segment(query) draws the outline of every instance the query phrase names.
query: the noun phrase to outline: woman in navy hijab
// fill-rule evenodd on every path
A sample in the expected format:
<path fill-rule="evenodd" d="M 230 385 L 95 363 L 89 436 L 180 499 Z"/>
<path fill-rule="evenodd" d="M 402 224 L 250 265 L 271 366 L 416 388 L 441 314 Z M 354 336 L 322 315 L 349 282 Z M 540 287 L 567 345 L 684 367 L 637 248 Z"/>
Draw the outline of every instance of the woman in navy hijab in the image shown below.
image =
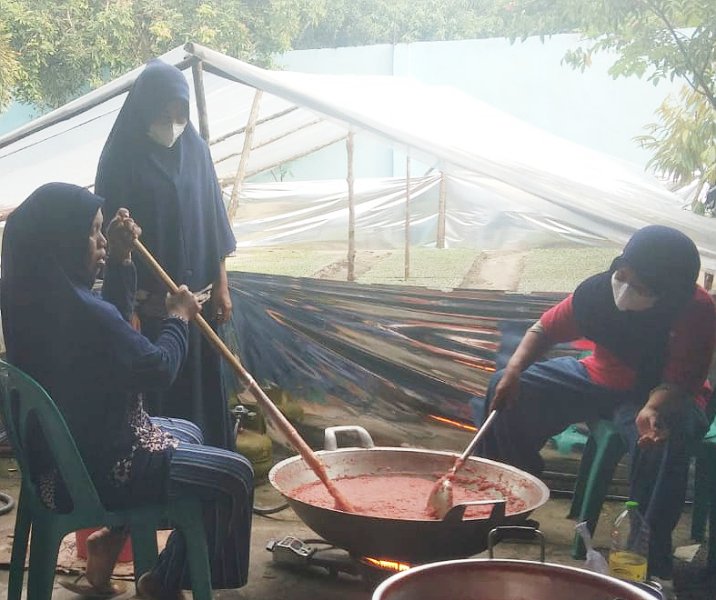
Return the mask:
<path fill-rule="evenodd" d="M 103 234 L 102 199 L 79 186 L 55 183 L 40 187 L 13 212 L 6 223 L 2 244 L 2 274 L 0 300 L 8 361 L 30 375 L 46 389 L 62 413 L 103 503 L 109 508 L 134 506 L 192 494 L 205 501 L 205 524 L 211 552 L 212 584 L 217 588 L 237 588 L 246 583 L 253 491 L 251 464 L 235 452 L 203 446 L 200 429 L 185 420 L 149 419 L 142 406 L 142 395 L 150 391 L 163 392 L 171 386 L 187 354 L 188 323 L 201 308 L 186 286 L 166 300 L 166 313 L 154 344 L 128 324 L 136 288 L 136 272 L 131 256 L 131 244 L 140 232 L 126 209 L 121 209 L 106 229 L 109 243 Z M 139 590 L 144 598 L 176 598 L 182 585 L 186 554 L 183 536 L 173 531 L 155 569 L 139 580 Z M 86 595 L 111 594 L 110 575 L 125 538 L 123 530 L 103 530 L 90 536 Z M 32 478 L 44 504 L 60 512 L 70 509 L 68 494 L 39 430 L 29 451 Z M 102 299 L 91 290 L 97 275 L 103 267 L 105 271 Z"/>
<path fill-rule="evenodd" d="M 682 514 L 690 459 L 709 425 L 704 411 L 711 390 L 706 380 L 713 352 L 716 321 L 713 303 L 707 292 L 696 283 L 700 268 L 699 252 L 692 240 L 675 228 L 653 225 L 637 230 L 608 270 L 585 279 L 568 298 L 546 312 L 526 334 L 504 369 L 495 374 L 488 389 L 488 404 L 500 411 L 477 453 L 482 456 L 509 463 L 538 475 L 545 466 L 539 452 L 546 441 L 572 423 L 605 419 L 613 421 L 631 456 L 630 497 L 637 502 L 651 529 L 649 568 L 650 576 L 670 581 L 672 574 L 671 534 Z M 563 357 L 541 360 L 554 344 L 583 338 L 593 342 L 594 352 L 586 358 Z"/>
<path fill-rule="evenodd" d="M 142 241 L 176 282 L 187 285 L 194 293 L 211 288 L 211 298 L 204 316 L 218 325 L 230 319 L 231 304 L 224 260 L 235 249 L 235 239 L 230 227 L 208 147 L 189 121 L 189 87 L 181 71 L 158 60 L 152 60 L 138 77 L 119 114 L 102 152 L 96 176 L 95 192 L 105 198 L 107 213 L 114 214 L 119 207 L 126 207 L 143 230 Z M 230 421 L 225 393 L 222 384 L 219 358 L 193 325 L 190 329 L 189 353 L 186 363 L 172 388 L 166 393 L 148 395 L 147 406 L 150 414 L 188 419 L 200 426 L 207 442 L 217 447 L 232 448 Z M 165 316 L 164 301 L 165 288 L 145 266 L 140 264 L 137 268 L 138 288 L 136 311 L 143 333 L 153 340 L 158 335 L 161 319 Z"/>

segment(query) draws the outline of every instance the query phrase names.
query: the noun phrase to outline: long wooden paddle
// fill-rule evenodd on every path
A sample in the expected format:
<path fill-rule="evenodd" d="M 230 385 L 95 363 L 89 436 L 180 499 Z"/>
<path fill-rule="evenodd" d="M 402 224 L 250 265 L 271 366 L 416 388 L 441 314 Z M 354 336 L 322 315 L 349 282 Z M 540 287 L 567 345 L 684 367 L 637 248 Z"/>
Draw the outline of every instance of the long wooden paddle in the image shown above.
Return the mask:
<path fill-rule="evenodd" d="M 289 442 L 321 481 L 335 500 L 337 509 L 349 512 L 355 512 L 353 507 L 330 479 L 324 465 L 292 425 L 261 389 L 251 375 L 211 327 L 201 314 L 197 314 L 194 321 L 206 338 L 229 364 L 249 389 L 258 402 L 263 412 L 265 418 L 284 434 Z M 134 240 L 134 248 L 172 293 L 177 293 L 178 287 L 175 283 L 147 249 L 139 240 Z"/>

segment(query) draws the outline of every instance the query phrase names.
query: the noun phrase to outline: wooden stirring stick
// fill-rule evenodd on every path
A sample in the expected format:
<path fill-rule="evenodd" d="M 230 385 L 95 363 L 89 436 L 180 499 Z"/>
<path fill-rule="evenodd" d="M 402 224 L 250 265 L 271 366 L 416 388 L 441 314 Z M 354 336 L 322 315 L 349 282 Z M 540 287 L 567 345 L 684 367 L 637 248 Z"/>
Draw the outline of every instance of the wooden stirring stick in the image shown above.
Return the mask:
<path fill-rule="evenodd" d="M 292 425 L 261 389 L 251 375 L 206 321 L 200 313 L 195 316 L 194 321 L 207 339 L 226 360 L 249 389 L 258 402 L 266 419 L 285 435 L 288 441 L 298 452 L 306 463 L 325 486 L 336 502 L 336 508 L 348 512 L 356 512 L 352 506 L 329 478 L 324 465 Z M 177 293 L 178 287 L 175 283 L 147 249 L 139 240 L 134 240 L 134 248 L 172 293 Z"/>

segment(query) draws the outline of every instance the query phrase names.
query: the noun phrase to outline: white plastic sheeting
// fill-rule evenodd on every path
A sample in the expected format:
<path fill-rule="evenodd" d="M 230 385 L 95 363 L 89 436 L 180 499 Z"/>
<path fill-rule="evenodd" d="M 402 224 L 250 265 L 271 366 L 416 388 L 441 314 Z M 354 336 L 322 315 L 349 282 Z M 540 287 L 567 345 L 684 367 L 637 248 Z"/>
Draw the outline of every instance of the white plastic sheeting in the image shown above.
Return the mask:
<path fill-rule="evenodd" d="M 325 180 L 304 182 L 265 184 L 247 184 L 243 187 L 235 228 L 239 247 L 320 243 L 324 245 L 345 246 L 348 227 L 347 183 L 343 180 Z M 354 187 L 355 225 L 356 246 L 361 249 L 398 248 L 404 244 L 405 205 L 406 181 L 400 178 L 357 179 Z M 436 240 L 439 174 L 411 180 L 411 243 L 415 245 L 434 245 Z M 451 245 L 462 245 L 462 240 L 453 235 L 450 239 Z M 467 230 L 461 226 L 456 233 L 461 237 Z"/>
<path fill-rule="evenodd" d="M 331 76 L 264 70 L 190 43 L 185 51 L 177 48 L 163 58 L 176 65 L 190 53 L 204 61 L 206 93 L 213 155 L 221 181 L 230 189 L 243 146 L 245 128 L 256 89 L 264 90 L 247 170 L 249 176 L 343 139 L 349 130 L 380 137 L 447 175 L 447 244 L 498 246 L 519 239 L 536 241 L 567 239 L 580 242 L 623 244 L 633 230 L 652 222 L 678 226 L 698 243 L 705 267 L 716 270 L 716 245 L 712 241 L 712 221 L 680 209 L 681 200 L 650 177 L 631 166 L 539 130 L 449 87 L 425 85 L 410 79 L 376 76 Z M 100 150 L 126 94 L 119 94 L 60 122 L 53 123 L 71 108 L 80 111 L 132 81 L 138 70 L 30 124 L 43 129 L 21 138 L 17 131 L 0 139 L 0 210 L 5 211 L 17 205 L 33 189 L 46 181 L 61 180 L 88 186 L 92 183 Z M 235 225 L 241 243 L 295 243 L 334 223 L 338 238 L 347 212 L 345 198 L 336 187 L 332 201 L 305 205 L 305 184 L 291 184 L 273 216 L 266 204 L 259 218 L 243 214 Z M 404 209 L 399 185 L 390 183 L 384 193 L 372 192 L 373 204 L 364 204 L 357 227 L 368 226 L 367 215 L 381 223 L 380 243 L 395 245 L 403 236 Z M 413 243 L 434 243 L 434 235 L 418 228 L 436 220 L 437 201 L 430 210 L 417 199 Z M 254 187 L 247 184 L 242 191 L 242 206 Z M 190 68 L 185 73 L 193 89 Z"/>

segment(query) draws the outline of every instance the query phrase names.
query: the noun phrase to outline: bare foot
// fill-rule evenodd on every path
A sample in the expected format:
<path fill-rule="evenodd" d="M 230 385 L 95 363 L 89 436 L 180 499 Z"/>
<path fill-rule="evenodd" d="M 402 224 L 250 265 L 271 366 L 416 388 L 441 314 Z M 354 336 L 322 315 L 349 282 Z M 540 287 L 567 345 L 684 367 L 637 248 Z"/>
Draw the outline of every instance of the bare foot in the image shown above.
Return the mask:
<path fill-rule="evenodd" d="M 105 527 L 91 534 L 87 540 L 87 548 L 88 552 L 86 578 L 89 583 L 98 590 L 105 590 L 111 586 L 110 580 L 115 564 L 124 544 L 127 534 L 124 530 L 111 530 Z"/>

